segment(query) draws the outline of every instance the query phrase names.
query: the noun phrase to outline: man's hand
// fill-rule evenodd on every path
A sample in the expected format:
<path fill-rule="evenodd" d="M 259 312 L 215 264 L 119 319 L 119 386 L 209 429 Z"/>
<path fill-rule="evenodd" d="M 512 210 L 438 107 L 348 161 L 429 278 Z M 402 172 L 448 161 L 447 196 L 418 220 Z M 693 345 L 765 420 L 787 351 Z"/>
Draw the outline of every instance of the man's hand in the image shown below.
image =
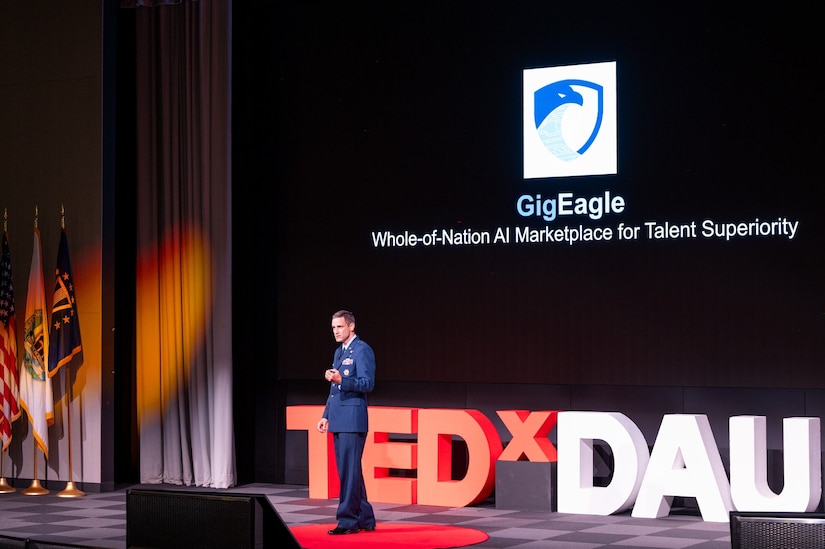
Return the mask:
<path fill-rule="evenodd" d="M 340 384 L 342 380 L 340 373 L 337 369 L 328 369 L 325 373 L 325 380 L 335 383 Z"/>
<path fill-rule="evenodd" d="M 326 418 L 322 418 L 318 421 L 317 426 L 317 430 L 321 433 L 327 433 L 328 421 Z"/>

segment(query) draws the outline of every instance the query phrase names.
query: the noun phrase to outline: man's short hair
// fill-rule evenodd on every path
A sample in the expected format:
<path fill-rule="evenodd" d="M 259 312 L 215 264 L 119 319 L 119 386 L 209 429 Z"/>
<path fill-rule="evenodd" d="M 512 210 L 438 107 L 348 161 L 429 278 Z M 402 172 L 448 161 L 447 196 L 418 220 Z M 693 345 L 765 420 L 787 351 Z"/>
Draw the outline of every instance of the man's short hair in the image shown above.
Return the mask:
<path fill-rule="evenodd" d="M 344 318 L 345 322 L 349 325 L 355 323 L 355 317 L 353 313 L 347 310 L 339 310 L 332 315 L 332 319 L 339 318 Z"/>

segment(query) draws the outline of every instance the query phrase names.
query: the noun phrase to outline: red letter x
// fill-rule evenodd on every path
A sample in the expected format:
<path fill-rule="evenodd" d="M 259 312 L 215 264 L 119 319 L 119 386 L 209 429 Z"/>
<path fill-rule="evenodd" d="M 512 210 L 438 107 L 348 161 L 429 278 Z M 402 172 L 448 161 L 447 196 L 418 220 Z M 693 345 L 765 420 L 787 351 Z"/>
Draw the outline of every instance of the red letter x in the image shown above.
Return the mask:
<path fill-rule="evenodd" d="M 510 410 L 496 412 L 512 435 L 512 438 L 498 458 L 502 461 L 520 461 L 523 457 L 532 462 L 557 462 L 557 450 L 546 436 L 556 424 L 558 411 L 541 411 L 531 412 L 524 410 Z"/>

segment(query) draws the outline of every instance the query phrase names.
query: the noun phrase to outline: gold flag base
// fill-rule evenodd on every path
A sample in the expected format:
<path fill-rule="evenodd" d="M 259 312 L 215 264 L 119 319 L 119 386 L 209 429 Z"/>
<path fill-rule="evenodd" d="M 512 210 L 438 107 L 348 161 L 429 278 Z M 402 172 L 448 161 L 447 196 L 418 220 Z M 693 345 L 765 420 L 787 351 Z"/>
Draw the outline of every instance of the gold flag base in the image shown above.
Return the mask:
<path fill-rule="evenodd" d="M 8 484 L 8 483 L 5 477 L 0 477 L 0 493 L 11 493 L 16 491 L 16 489 Z"/>
<path fill-rule="evenodd" d="M 41 486 L 38 479 L 34 479 L 29 487 L 19 492 L 24 495 L 42 495 L 49 494 L 49 490 Z"/>
<path fill-rule="evenodd" d="M 75 487 L 74 483 L 72 481 L 68 481 L 65 489 L 55 494 L 59 497 L 64 497 L 68 498 L 73 497 L 82 497 L 86 495 L 83 491 Z"/>

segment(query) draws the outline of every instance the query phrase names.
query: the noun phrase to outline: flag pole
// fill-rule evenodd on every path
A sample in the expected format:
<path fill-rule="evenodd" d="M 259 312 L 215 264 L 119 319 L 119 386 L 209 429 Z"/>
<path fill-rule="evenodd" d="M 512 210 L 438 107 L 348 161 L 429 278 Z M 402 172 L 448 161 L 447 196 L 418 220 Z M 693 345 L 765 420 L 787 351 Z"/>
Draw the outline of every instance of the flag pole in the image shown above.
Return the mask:
<path fill-rule="evenodd" d="M 0 493 L 11 493 L 17 491 L 11 486 L 10 486 L 5 477 L 4 474 L 5 457 L 7 453 L 7 449 L 3 449 L 0 453 Z"/>
<path fill-rule="evenodd" d="M 67 425 L 68 447 L 69 479 L 65 488 L 56 494 L 58 497 L 82 497 L 87 495 L 82 491 L 74 486 L 73 479 L 72 446 L 71 411 L 71 407 L 72 393 L 70 376 L 68 372 L 69 366 L 64 367 L 67 398 Z"/>
<path fill-rule="evenodd" d="M 64 376 L 66 389 L 67 407 L 67 426 L 68 448 L 69 479 L 64 490 L 57 493 L 59 497 L 82 497 L 86 494 L 75 486 L 73 480 L 72 440 L 72 431 L 71 427 L 72 421 L 71 407 L 72 395 L 72 383 L 69 371 L 71 366 L 67 364 L 64 368 Z M 65 209 L 61 203 L 61 219 L 60 223 L 61 231 L 65 231 Z"/>
<path fill-rule="evenodd" d="M 35 433 L 33 428 L 32 432 L 33 438 L 33 478 L 29 487 L 21 491 L 21 494 L 26 495 L 41 495 L 48 494 L 49 490 L 41 486 L 37 474 L 37 442 L 35 439 Z M 35 212 L 34 227 L 36 231 L 38 229 L 39 211 L 37 206 L 35 206 Z"/>

